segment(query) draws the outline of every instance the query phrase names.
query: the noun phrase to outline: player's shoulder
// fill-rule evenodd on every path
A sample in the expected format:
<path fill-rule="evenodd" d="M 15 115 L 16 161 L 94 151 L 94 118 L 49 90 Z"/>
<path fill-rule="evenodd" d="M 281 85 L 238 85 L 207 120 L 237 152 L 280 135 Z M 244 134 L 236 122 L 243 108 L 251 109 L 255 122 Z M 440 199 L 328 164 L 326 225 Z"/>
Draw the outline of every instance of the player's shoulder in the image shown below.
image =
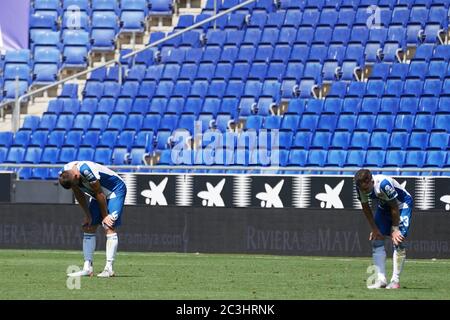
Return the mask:
<path fill-rule="evenodd" d="M 374 175 L 373 178 L 375 183 L 381 185 L 386 185 L 388 184 L 393 185 L 394 183 L 392 178 L 388 176 L 381 174 L 377 174 L 379 175 Z"/>
<path fill-rule="evenodd" d="M 389 177 L 384 175 L 380 175 L 379 178 L 379 184 L 380 190 L 384 192 L 388 197 L 390 197 L 395 194 L 395 185 L 393 179 Z"/>
<path fill-rule="evenodd" d="M 69 170 L 73 168 L 74 166 L 78 164 L 78 161 L 71 161 L 73 162 L 66 163 L 63 168 L 63 171 Z"/>
<path fill-rule="evenodd" d="M 81 175 L 82 175 L 89 180 L 94 179 L 95 179 L 96 176 L 95 171 L 96 169 L 93 162 L 87 161 L 81 161 L 77 164 Z"/>
<path fill-rule="evenodd" d="M 78 161 L 77 165 L 81 172 L 81 169 L 87 169 L 92 170 L 93 168 L 94 167 L 92 162 L 86 161 Z"/>

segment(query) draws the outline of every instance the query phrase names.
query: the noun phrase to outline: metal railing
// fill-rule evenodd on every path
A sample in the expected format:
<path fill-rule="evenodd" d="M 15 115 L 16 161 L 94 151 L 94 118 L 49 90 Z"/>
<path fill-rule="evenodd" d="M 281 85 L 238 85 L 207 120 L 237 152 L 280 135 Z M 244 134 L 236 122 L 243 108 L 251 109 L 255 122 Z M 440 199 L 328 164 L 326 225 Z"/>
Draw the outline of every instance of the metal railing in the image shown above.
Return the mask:
<path fill-rule="evenodd" d="M 132 173 L 146 172 L 150 172 L 158 173 L 158 171 L 163 171 L 168 170 L 178 174 L 186 173 L 191 174 L 200 171 L 203 175 L 205 170 L 223 170 L 224 172 L 231 171 L 235 172 L 240 170 L 243 174 L 262 175 L 267 175 L 275 172 L 279 175 L 287 175 L 298 174 L 299 171 L 303 174 L 314 174 L 319 173 L 324 174 L 328 173 L 332 174 L 347 175 L 351 175 L 357 172 L 362 167 L 341 167 L 293 166 L 257 166 L 213 165 L 177 165 L 173 166 L 165 165 L 105 165 L 112 170 L 132 170 Z M 368 166 L 363 168 L 376 172 L 388 172 L 392 175 L 400 175 L 404 172 L 408 172 L 425 173 L 431 176 L 435 173 L 450 172 L 450 168 L 437 168 L 433 167 L 427 168 L 387 168 Z M 17 176 L 22 168 L 50 168 L 62 169 L 63 164 L 24 164 L 0 163 L 0 171 L 12 171 L 9 169 L 17 169 Z M 184 169 L 186 172 L 179 172 Z"/>
<path fill-rule="evenodd" d="M 9 105 L 14 103 L 13 117 L 11 118 L 15 119 L 15 124 L 13 121 L 13 131 L 15 132 L 19 129 L 20 107 L 22 102 L 26 99 L 47 91 L 50 89 L 58 86 L 72 80 L 88 74 L 99 69 L 112 65 L 118 64 L 120 66 L 119 70 L 121 71 L 121 67 L 120 58 L 108 61 L 96 67 L 88 68 L 87 70 L 80 72 L 48 85 L 25 94 L 19 97 L 16 94 L 16 99 L 4 102 L 5 103 L 0 104 L 0 110 Z M 159 45 L 180 35 L 217 19 L 223 16 L 233 12 L 254 2 L 259 0 L 248 0 L 229 9 L 214 15 L 208 18 L 181 30 L 164 38 L 154 42 L 140 49 L 123 56 L 122 59 L 128 59 L 148 49 Z M 119 74 L 119 81 L 121 81 L 121 74 Z"/>

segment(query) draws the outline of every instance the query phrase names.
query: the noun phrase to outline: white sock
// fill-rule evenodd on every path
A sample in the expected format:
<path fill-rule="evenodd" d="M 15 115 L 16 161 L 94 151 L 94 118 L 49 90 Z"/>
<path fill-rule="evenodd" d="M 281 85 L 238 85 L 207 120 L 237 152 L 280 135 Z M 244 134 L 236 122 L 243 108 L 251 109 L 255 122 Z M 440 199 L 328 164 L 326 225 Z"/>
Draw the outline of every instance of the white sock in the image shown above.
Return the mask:
<path fill-rule="evenodd" d="M 106 244 L 106 264 L 105 268 L 112 270 L 112 266 L 114 261 L 117 250 L 118 244 L 118 238 L 117 233 L 112 233 L 114 234 L 108 234 L 106 235 L 107 239 Z"/>
<path fill-rule="evenodd" d="M 93 256 L 96 246 L 96 234 L 92 233 L 84 233 L 83 242 L 83 250 L 84 258 L 85 262 L 84 267 L 92 265 L 93 261 Z"/>
<path fill-rule="evenodd" d="M 406 257 L 406 249 L 396 248 L 394 249 L 393 258 L 393 273 L 391 281 L 399 282 L 400 275 L 402 271 L 403 267 Z"/>
<path fill-rule="evenodd" d="M 385 263 L 386 259 L 386 253 L 384 245 L 380 246 L 373 247 L 373 260 L 374 264 L 378 269 L 378 280 L 386 281 Z"/>

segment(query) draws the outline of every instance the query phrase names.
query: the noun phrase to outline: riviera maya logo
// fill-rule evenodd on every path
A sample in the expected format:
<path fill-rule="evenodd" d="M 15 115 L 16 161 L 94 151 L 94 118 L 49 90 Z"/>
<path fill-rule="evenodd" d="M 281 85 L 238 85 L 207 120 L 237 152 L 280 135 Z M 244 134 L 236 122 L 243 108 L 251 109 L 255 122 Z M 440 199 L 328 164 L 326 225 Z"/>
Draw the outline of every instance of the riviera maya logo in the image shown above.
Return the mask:
<path fill-rule="evenodd" d="M 321 208 L 332 208 L 343 209 L 344 207 L 342 202 L 339 196 L 342 190 L 345 181 L 343 180 L 339 182 L 335 188 L 332 188 L 327 184 L 324 185 L 325 191 L 325 193 L 320 193 L 315 196 L 315 198 L 321 202 L 320 204 Z"/>
<path fill-rule="evenodd" d="M 166 187 L 168 180 L 167 176 L 157 185 L 152 181 L 150 179 L 149 184 L 149 189 L 143 190 L 140 194 L 147 199 L 145 199 L 146 204 L 153 206 L 159 205 L 162 206 L 167 206 L 167 201 L 164 195 L 164 191 Z"/>
<path fill-rule="evenodd" d="M 283 178 L 273 189 L 269 184 L 265 183 L 265 192 L 261 192 L 256 195 L 257 199 L 261 200 L 261 207 L 265 207 L 268 208 L 273 207 L 278 208 L 282 208 L 284 207 L 279 195 L 282 189 L 284 183 L 284 179 Z"/>

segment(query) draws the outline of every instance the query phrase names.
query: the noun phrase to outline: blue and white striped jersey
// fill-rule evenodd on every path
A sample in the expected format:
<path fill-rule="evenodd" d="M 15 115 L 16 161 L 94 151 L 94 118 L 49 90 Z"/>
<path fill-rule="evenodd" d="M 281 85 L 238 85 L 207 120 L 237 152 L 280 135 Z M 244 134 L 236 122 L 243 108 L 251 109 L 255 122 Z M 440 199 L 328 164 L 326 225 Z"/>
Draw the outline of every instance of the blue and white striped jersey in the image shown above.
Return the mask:
<path fill-rule="evenodd" d="M 389 205 L 387 202 L 395 199 L 398 205 L 399 209 L 408 208 L 408 207 L 412 208 L 413 203 L 413 199 L 406 189 L 401 186 L 396 180 L 390 177 L 383 175 L 373 175 L 374 187 L 372 191 L 368 194 L 363 193 L 362 191 L 357 188 L 358 198 L 362 203 L 366 203 L 371 199 L 378 199 L 379 201 L 378 206 L 384 209 L 388 209 Z"/>
<path fill-rule="evenodd" d="M 112 199 L 119 195 L 126 195 L 126 185 L 119 175 L 105 166 L 89 161 L 75 161 L 69 163 L 64 166 L 64 170 L 71 170 L 75 165 L 80 172 L 80 184 L 79 186 L 81 190 L 92 197 L 94 197 L 94 193 L 90 183 L 97 181 L 99 181 L 103 192 L 107 199 Z"/>

